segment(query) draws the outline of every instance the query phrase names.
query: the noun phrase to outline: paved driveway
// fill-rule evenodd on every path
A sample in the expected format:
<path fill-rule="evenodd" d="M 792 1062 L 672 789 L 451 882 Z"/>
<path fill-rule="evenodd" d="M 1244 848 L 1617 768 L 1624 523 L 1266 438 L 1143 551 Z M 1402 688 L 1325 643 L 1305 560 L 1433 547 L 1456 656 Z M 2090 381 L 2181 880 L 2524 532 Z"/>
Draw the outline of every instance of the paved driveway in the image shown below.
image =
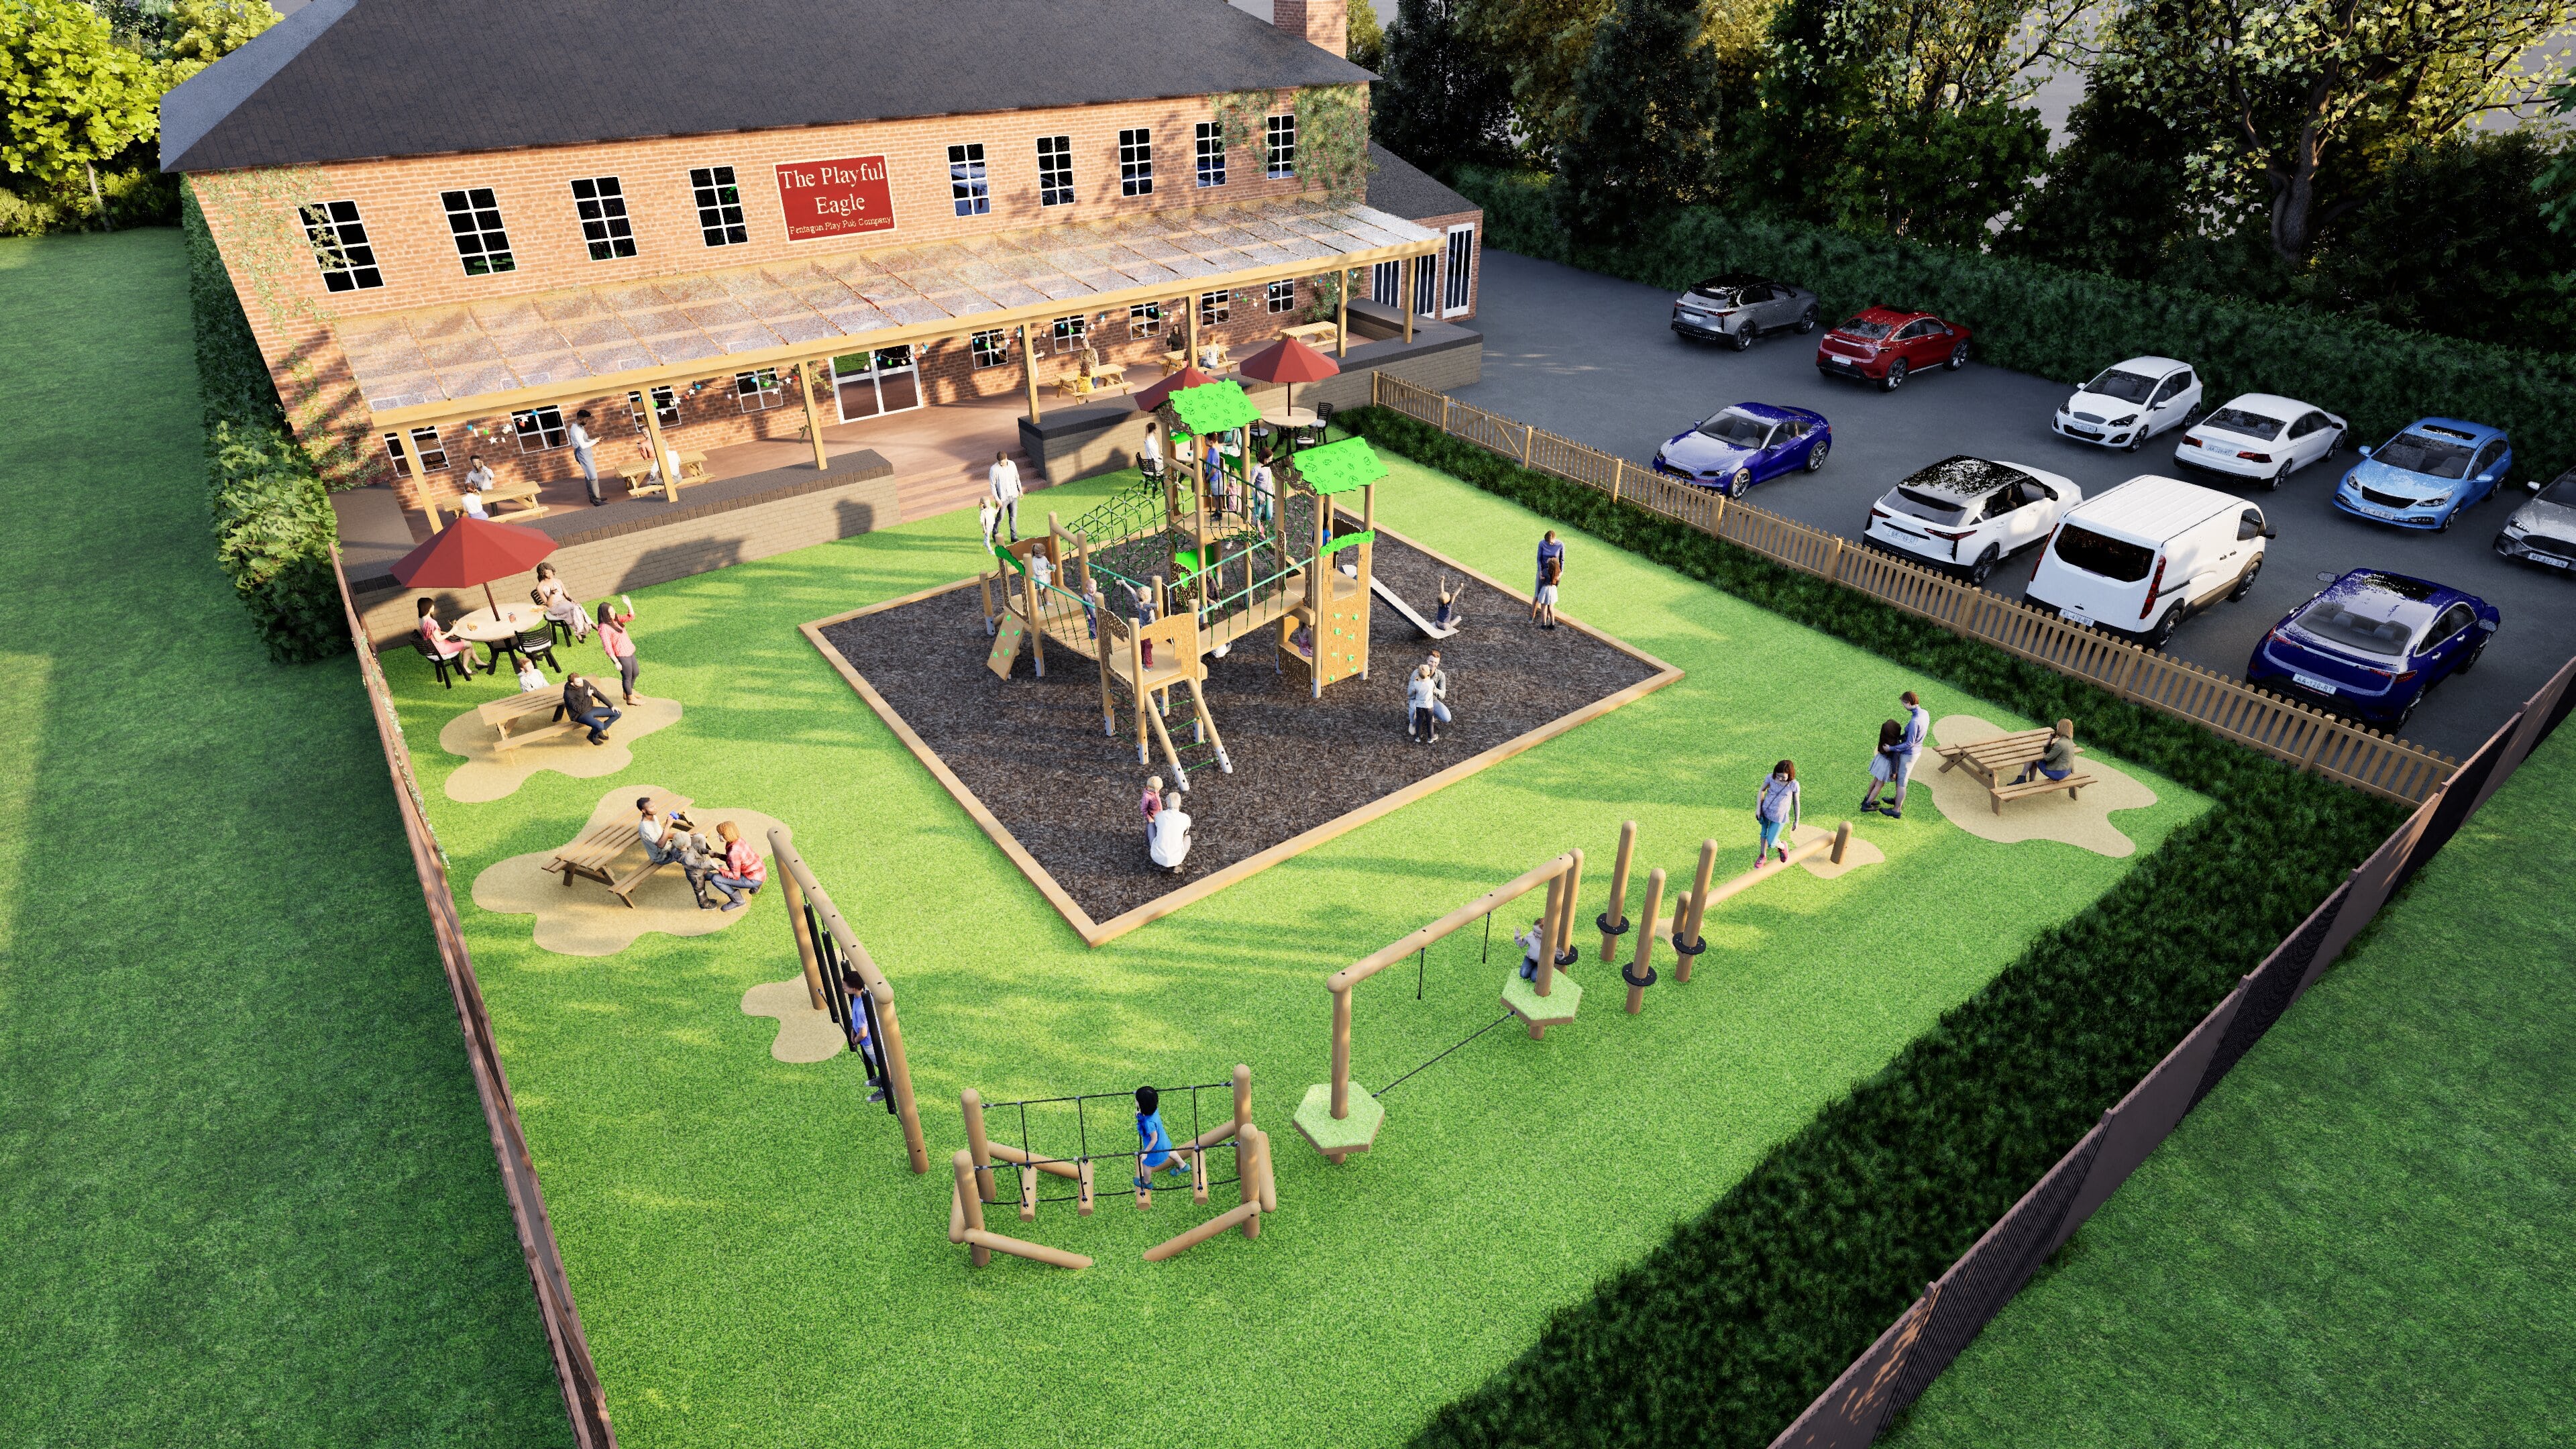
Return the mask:
<path fill-rule="evenodd" d="M 1813 368 L 1815 339 L 1775 333 L 1744 353 L 1682 342 L 1668 328 L 1671 293 L 1489 250 L 1476 322 L 1486 339 L 1483 381 L 1456 394 L 1465 401 L 1645 464 L 1663 440 L 1723 405 L 1752 399 L 1814 408 L 1832 422 L 1835 449 L 1823 471 L 1760 484 L 1749 501 L 1807 523 L 1858 539 L 1871 503 L 1906 472 L 1960 452 L 2020 462 L 2070 477 L 2090 496 L 2141 472 L 2171 472 L 2172 432 L 2133 455 L 2085 447 L 2054 436 L 2047 424 L 2068 386 L 1985 365 L 1918 375 L 1896 394 L 1824 379 Z M 2255 644 L 2273 622 L 2316 589 L 2315 574 L 2371 565 L 2430 578 L 2480 594 L 2501 608 L 2504 626 L 2473 673 L 2439 685 L 2410 722 L 2406 737 L 2458 757 L 2470 753 L 2576 649 L 2576 580 L 2497 558 L 2490 541 L 2513 505 L 2499 498 L 2471 509 L 2446 536 L 2403 534 L 2338 514 L 2329 502 L 2334 480 L 2355 456 L 2348 451 L 2285 481 L 2278 493 L 2249 493 L 2278 531 L 2253 593 L 2243 602 L 2219 605 L 2183 623 L 2168 652 L 2240 678 Z M 2035 561 L 2027 551 L 1998 570 L 1990 585 L 2018 597 Z"/>

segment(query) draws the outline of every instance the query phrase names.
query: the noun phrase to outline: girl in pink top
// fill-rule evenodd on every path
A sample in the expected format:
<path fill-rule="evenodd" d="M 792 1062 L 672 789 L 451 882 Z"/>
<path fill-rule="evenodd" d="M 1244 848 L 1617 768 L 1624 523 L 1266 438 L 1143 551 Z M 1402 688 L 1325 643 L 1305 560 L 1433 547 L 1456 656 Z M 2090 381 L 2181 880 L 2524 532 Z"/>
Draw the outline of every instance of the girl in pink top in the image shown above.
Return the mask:
<path fill-rule="evenodd" d="M 636 651 L 626 626 L 633 618 L 633 614 L 617 614 L 610 603 L 602 602 L 597 609 L 597 629 L 605 651 L 619 671 L 625 704 L 633 707 L 637 702 L 634 692 L 638 671 Z"/>

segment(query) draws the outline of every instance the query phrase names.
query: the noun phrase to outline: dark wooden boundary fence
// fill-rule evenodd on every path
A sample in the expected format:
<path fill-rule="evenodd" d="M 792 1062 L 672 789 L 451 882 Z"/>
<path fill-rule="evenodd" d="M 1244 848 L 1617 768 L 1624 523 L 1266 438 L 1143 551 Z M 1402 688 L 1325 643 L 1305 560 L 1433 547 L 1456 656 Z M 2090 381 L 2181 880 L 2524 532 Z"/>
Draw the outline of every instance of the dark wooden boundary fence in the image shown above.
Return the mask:
<path fill-rule="evenodd" d="M 348 582 L 335 547 L 333 565 L 370 708 L 391 777 L 404 830 L 425 897 L 434 937 L 460 1020 L 470 1067 L 496 1154 L 509 1207 L 530 1272 L 536 1300 L 577 1445 L 584 1449 L 613 1449 L 615 1442 L 597 1373 L 588 1348 L 463 936 L 444 856 L 427 817 L 389 690 L 349 593 Z"/>
<path fill-rule="evenodd" d="M 1856 591 L 2027 660 L 2101 686 L 2120 697 L 2193 722 L 2239 744 L 2360 789 L 2411 804 L 2427 798 L 2458 763 L 2452 758 L 2322 713 L 2192 664 L 2056 617 L 2022 603 L 1704 489 L 1678 484 L 1618 458 L 1377 371 L 1372 373 L 1372 402 L 1540 472 L 1593 488 L 1624 502 Z"/>
<path fill-rule="evenodd" d="M 2019 1290 L 2039 1264 L 2070 1238 L 2318 977 L 2424 861 L 2438 851 L 2576 705 L 2576 659 L 2571 659 L 2526 705 L 2424 800 L 2415 812 L 2140 1082 L 1773 1441 L 1772 1449 L 1859 1449 L 1872 1443 L 1891 1415 L 1911 1404 Z"/>

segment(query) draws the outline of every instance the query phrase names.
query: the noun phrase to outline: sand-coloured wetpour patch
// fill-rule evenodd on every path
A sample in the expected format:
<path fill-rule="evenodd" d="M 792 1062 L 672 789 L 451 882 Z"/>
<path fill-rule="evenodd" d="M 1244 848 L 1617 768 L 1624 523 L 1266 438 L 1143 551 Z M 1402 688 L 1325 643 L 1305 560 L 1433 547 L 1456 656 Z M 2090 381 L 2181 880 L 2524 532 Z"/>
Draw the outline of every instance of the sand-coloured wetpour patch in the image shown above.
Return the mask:
<path fill-rule="evenodd" d="M 740 1007 L 745 1014 L 777 1018 L 779 1027 L 770 1054 L 778 1061 L 801 1064 L 825 1061 L 848 1049 L 849 1041 L 840 1025 L 826 1012 L 816 1009 L 803 976 L 784 981 L 759 984 L 746 991 Z"/>
<path fill-rule="evenodd" d="M 631 908 L 597 880 L 575 875 L 567 887 L 562 874 L 545 868 L 561 851 L 549 850 L 510 857 L 483 870 L 470 890 L 474 905 L 496 914 L 534 915 L 533 940 L 538 947 L 560 954 L 589 957 L 613 956 L 650 931 L 679 937 L 711 934 L 753 914 L 751 905 L 735 912 L 699 907 L 678 864 L 663 866 L 633 888 Z M 712 842 L 719 823 L 730 820 L 766 859 L 769 854 L 768 831 L 781 822 L 758 812 L 693 805 L 687 815 Z M 653 785 L 621 784 L 608 791 L 582 830 L 566 847 L 599 829 L 631 821 L 637 796 L 672 793 Z M 620 880 L 644 861 L 640 845 L 624 851 L 608 868 Z"/>
<path fill-rule="evenodd" d="M 1818 878 L 1831 879 L 1863 866 L 1885 863 L 1886 858 L 1882 850 L 1859 834 L 1864 822 L 1855 822 L 1855 833 L 1846 846 L 1841 863 L 1833 862 L 1829 851 L 1811 856 L 1799 862 L 1800 867 Z M 1793 851 L 1813 841 L 1830 837 L 1833 832 L 1830 828 L 1813 824 L 1802 824 L 1789 832 L 1787 842 Z"/>
<path fill-rule="evenodd" d="M 444 787 L 449 798 L 464 803 L 483 803 L 507 797 L 536 772 L 549 769 L 576 779 L 599 778 L 622 771 L 633 763 L 631 742 L 675 723 L 683 716 L 679 701 L 644 696 L 632 707 L 618 705 L 622 717 L 609 727 L 607 744 L 589 745 L 586 731 L 574 727 L 502 751 L 496 729 L 483 721 L 478 709 L 468 709 L 441 728 L 440 748 L 467 761 L 449 774 Z M 550 724 L 550 711 L 512 725 L 513 735 L 523 735 Z"/>
<path fill-rule="evenodd" d="M 1929 789 L 1942 814 L 1952 823 L 1981 838 L 2005 844 L 2044 839 L 2070 844 L 2116 859 L 2135 853 L 2135 842 L 2110 822 L 2112 812 L 2153 806 L 2158 797 L 2151 788 L 2088 750 L 2077 754 L 2076 773 L 2096 778 L 2073 800 L 2062 790 L 2006 801 L 1998 815 L 1987 788 L 1963 766 L 1943 772 L 1936 752 L 1927 748 L 1911 776 L 1914 789 Z M 1944 746 L 1968 745 L 2012 732 L 1974 715 L 1949 715 L 1933 724 L 1933 743 Z M 2084 744 L 2080 726 L 2076 738 L 2079 747 Z"/>

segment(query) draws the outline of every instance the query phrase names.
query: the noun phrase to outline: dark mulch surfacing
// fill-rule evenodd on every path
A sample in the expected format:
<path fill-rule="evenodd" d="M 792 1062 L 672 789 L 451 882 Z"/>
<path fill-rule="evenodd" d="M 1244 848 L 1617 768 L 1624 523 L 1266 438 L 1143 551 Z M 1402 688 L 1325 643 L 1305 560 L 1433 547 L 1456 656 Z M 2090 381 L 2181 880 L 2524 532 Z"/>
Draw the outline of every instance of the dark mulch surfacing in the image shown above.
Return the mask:
<path fill-rule="evenodd" d="M 1151 866 L 1138 801 L 1148 775 L 1170 776 L 1157 747 L 1148 766 L 1136 762 L 1135 718 L 1118 690 L 1119 735 L 1103 735 L 1096 665 L 1061 650 L 1049 650 L 1047 678 L 1035 681 L 1025 655 L 1008 682 L 989 673 L 977 590 L 967 588 L 829 626 L 822 632 L 1094 920 L 1102 922 L 1645 679 L 1654 672 L 1639 660 L 1570 627 L 1544 631 L 1526 623 L 1528 604 L 1451 572 L 1466 626 L 1441 646 L 1454 719 L 1433 746 L 1406 738 L 1402 685 L 1432 646 L 1383 600 L 1372 601 L 1370 675 L 1329 686 L 1318 701 L 1280 675 L 1270 645 L 1248 640 L 1209 664 L 1208 703 L 1234 768 L 1229 776 L 1189 746 L 1186 727 L 1171 726 L 1189 772 L 1194 844 L 1181 876 Z M 1383 537 L 1374 548 L 1377 575 L 1428 619 L 1435 603 L 1439 560 Z"/>

